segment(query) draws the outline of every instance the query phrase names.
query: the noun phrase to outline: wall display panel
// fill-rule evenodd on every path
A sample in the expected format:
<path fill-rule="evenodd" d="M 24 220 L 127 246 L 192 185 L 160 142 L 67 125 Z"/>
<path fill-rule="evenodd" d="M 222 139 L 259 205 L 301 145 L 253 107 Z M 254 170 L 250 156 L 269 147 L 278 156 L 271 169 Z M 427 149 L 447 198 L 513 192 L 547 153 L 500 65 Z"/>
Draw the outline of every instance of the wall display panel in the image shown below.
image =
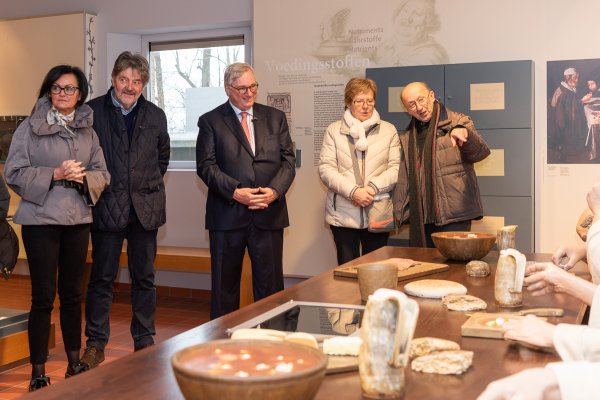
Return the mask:
<path fill-rule="evenodd" d="M 492 196 L 481 196 L 485 216 L 497 217 L 500 216 L 504 217 L 504 225 L 518 225 L 516 239 L 517 249 L 524 252 L 531 252 L 534 248 L 534 238 L 533 221 L 534 209 L 531 197 L 514 197 Z M 477 222 L 474 220 L 472 230 L 477 230 Z"/>
<path fill-rule="evenodd" d="M 470 116 L 475 122 L 477 129 L 492 129 L 529 128 L 533 127 L 533 61 L 508 61 L 500 62 L 457 64 L 449 64 L 445 66 L 445 101 L 447 106 L 453 110 L 462 112 Z"/>
<path fill-rule="evenodd" d="M 422 81 L 428 83 L 438 97 L 443 96 L 444 90 L 444 65 L 434 65 L 432 66 L 404 67 L 400 68 L 396 67 L 384 68 L 370 68 L 366 70 L 366 77 L 374 80 L 378 86 L 377 107 L 382 119 L 394 124 L 398 130 L 403 130 L 408 124 L 410 120 L 410 116 L 401 104 L 399 97 L 402 89 L 409 83 L 416 81 Z M 395 106 L 400 104 L 400 109 Z"/>
<path fill-rule="evenodd" d="M 532 133 L 531 129 L 506 129 L 478 130 L 492 151 L 492 156 L 481 162 L 476 164 L 476 168 L 481 195 L 490 196 L 527 196 L 532 197 L 534 193 L 533 178 L 533 160 Z M 487 175 L 481 173 L 480 167 L 486 167 L 485 171 L 492 171 Z M 498 165 L 484 165 L 487 163 L 494 163 Z"/>

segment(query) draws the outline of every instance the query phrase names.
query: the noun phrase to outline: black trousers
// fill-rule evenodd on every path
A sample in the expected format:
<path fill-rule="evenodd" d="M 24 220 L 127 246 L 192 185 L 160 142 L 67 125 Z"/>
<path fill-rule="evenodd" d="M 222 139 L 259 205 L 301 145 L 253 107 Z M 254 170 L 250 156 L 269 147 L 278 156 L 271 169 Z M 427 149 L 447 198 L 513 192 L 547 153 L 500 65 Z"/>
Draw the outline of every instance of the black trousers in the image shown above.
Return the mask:
<path fill-rule="evenodd" d="M 471 220 L 466 221 L 461 221 L 441 226 L 437 226 L 434 224 L 425 224 L 426 248 L 436 248 L 431 237 L 431 234 L 437 232 L 467 231 L 471 231 Z"/>
<path fill-rule="evenodd" d="M 92 249 L 93 263 L 86 298 L 86 324 L 85 333 L 87 337 L 87 346 L 93 346 L 103 350 L 109 341 L 110 331 L 109 316 L 113 298 L 113 285 L 119 270 L 119 260 L 124 239 L 127 239 L 127 246 L 128 266 L 132 284 L 131 296 L 132 308 L 132 316 L 130 331 L 134 341 L 134 349 L 140 348 L 153 343 L 153 337 L 156 333 L 155 328 L 156 292 L 154 281 L 154 263 L 157 247 L 157 229 L 146 231 L 139 221 L 136 217 L 128 225 L 125 229 L 117 232 L 111 232 L 92 230 Z"/>
<path fill-rule="evenodd" d="M 251 225 L 241 229 L 225 231 L 209 231 L 211 262 L 211 320 L 239 309 L 241 270 L 246 247 L 252 263 L 252 278 L 254 301 L 259 300 L 284 289 L 282 263 L 283 241 L 283 229 L 264 230 Z"/>
<path fill-rule="evenodd" d="M 60 321 L 65 350 L 69 351 L 81 349 L 81 323 L 82 317 L 81 308 L 82 284 L 89 240 L 90 224 L 85 224 L 71 226 L 55 225 L 22 225 L 22 238 L 28 260 L 32 291 L 32 301 L 28 324 L 28 333 L 30 352 L 30 363 L 35 364 L 42 364 L 46 362 L 48 355 L 48 344 L 51 322 L 51 315 L 58 285 L 58 291 L 60 303 Z"/>
<path fill-rule="evenodd" d="M 389 232 L 377 233 L 369 232 L 368 229 L 357 229 L 334 226 L 330 225 L 336 247 L 338 266 L 362 256 L 361 255 L 362 248 L 362 255 L 369 253 L 386 245 L 389 237 Z"/>

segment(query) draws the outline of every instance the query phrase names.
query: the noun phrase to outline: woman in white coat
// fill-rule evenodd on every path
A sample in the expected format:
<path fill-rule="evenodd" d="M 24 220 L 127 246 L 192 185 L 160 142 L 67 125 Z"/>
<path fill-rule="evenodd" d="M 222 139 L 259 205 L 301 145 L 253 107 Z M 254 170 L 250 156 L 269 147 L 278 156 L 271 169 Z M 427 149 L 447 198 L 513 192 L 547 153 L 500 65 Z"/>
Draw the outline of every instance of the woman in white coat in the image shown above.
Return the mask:
<path fill-rule="evenodd" d="M 345 88 L 345 111 L 342 119 L 331 124 L 326 130 L 320 155 L 319 176 L 328 189 L 325 220 L 330 225 L 337 251 L 338 264 L 342 264 L 386 245 L 390 232 L 369 232 L 369 220 L 368 209 L 376 201 L 387 201 L 398 179 L 398 172 L 400 159 L 399 140 L 395 127 L 391 124 L 381 120 L 375 106 L 377 87 L 373 79 L 351 78 Z"/>

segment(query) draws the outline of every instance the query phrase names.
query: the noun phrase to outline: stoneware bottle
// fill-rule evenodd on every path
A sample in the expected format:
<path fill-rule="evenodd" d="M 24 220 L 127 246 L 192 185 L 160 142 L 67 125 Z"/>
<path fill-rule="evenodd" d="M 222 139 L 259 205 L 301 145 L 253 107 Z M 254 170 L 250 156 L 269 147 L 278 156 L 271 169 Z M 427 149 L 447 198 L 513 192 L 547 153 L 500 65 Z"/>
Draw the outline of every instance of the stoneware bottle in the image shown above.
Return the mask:
<path fill-rule="evenodd" d="M 500 251 L 500 255 L 498 260 L 495 278 L 494 292 L 496 305 L 503 307 L 517 307 L 522 305 L 522 291 L 526 262 L 526 257 L 521 253 L 514 249 L 506 249 Z"/>
<path fill-rule="evenodd" d="M 363 397 L 377 399 L 389 399 L 400 398 L 404 392 L 405 378 L 404 370 L 407 364 L 410 351 L 410 345 L 416 325 L 419 311 L 417 302 L 407 297 L 404 293 L 394 290 L 381 288 L 377 290 L 369 297 L 366 307 L 361 328 L 360 328 L 362 343 L 359 354 L 359 372 Z"/>

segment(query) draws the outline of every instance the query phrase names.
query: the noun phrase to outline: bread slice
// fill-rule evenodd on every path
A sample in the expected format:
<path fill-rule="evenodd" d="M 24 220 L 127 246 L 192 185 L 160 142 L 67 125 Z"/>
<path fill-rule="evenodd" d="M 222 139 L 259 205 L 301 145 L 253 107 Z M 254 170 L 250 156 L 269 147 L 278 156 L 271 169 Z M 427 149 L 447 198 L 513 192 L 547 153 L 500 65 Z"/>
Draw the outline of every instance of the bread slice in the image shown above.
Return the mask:
<path fill-rule="evenodd" d="M 426 298 L 441 298 L 449 294 L 467 294 L 467 288 L 461 284 L 453 281 L 432 279 L 424 279 L 411 282 L 405 285 L 404 289 L 405 293 L 414 296 Z"/>
<path fill-rule="evenodd" d="M 463 294 L 450 294 L 442 297 L 442 303 L 447 309 L 457 311 L 470 311 L 485 310 L 487 307 L 487 303 L 482 299 L 475 296 Z"/>
<path fill-rule="evenodd" d="M 410 354 L 411 359 L 422 356 L 437 352 L 444 351 L 455 350 L 459 350 L 460 348 L 459 344 L 453 341 L 448 340 L 439 338 L 431 337 L 423 337 L 419 338 L 414 338 L 411 343 Z"/>
<path fill-rule="evenodd" d="M 441 374 L 447 375 L 454 374 L 456 375 L 464 373 L 472 364 L 473 355 L 473 351 L 457 350 L 445 351 L 422 356 L 417 358 L 412 361 L 411 366 L 412 370 L 419 372 Z"/>

